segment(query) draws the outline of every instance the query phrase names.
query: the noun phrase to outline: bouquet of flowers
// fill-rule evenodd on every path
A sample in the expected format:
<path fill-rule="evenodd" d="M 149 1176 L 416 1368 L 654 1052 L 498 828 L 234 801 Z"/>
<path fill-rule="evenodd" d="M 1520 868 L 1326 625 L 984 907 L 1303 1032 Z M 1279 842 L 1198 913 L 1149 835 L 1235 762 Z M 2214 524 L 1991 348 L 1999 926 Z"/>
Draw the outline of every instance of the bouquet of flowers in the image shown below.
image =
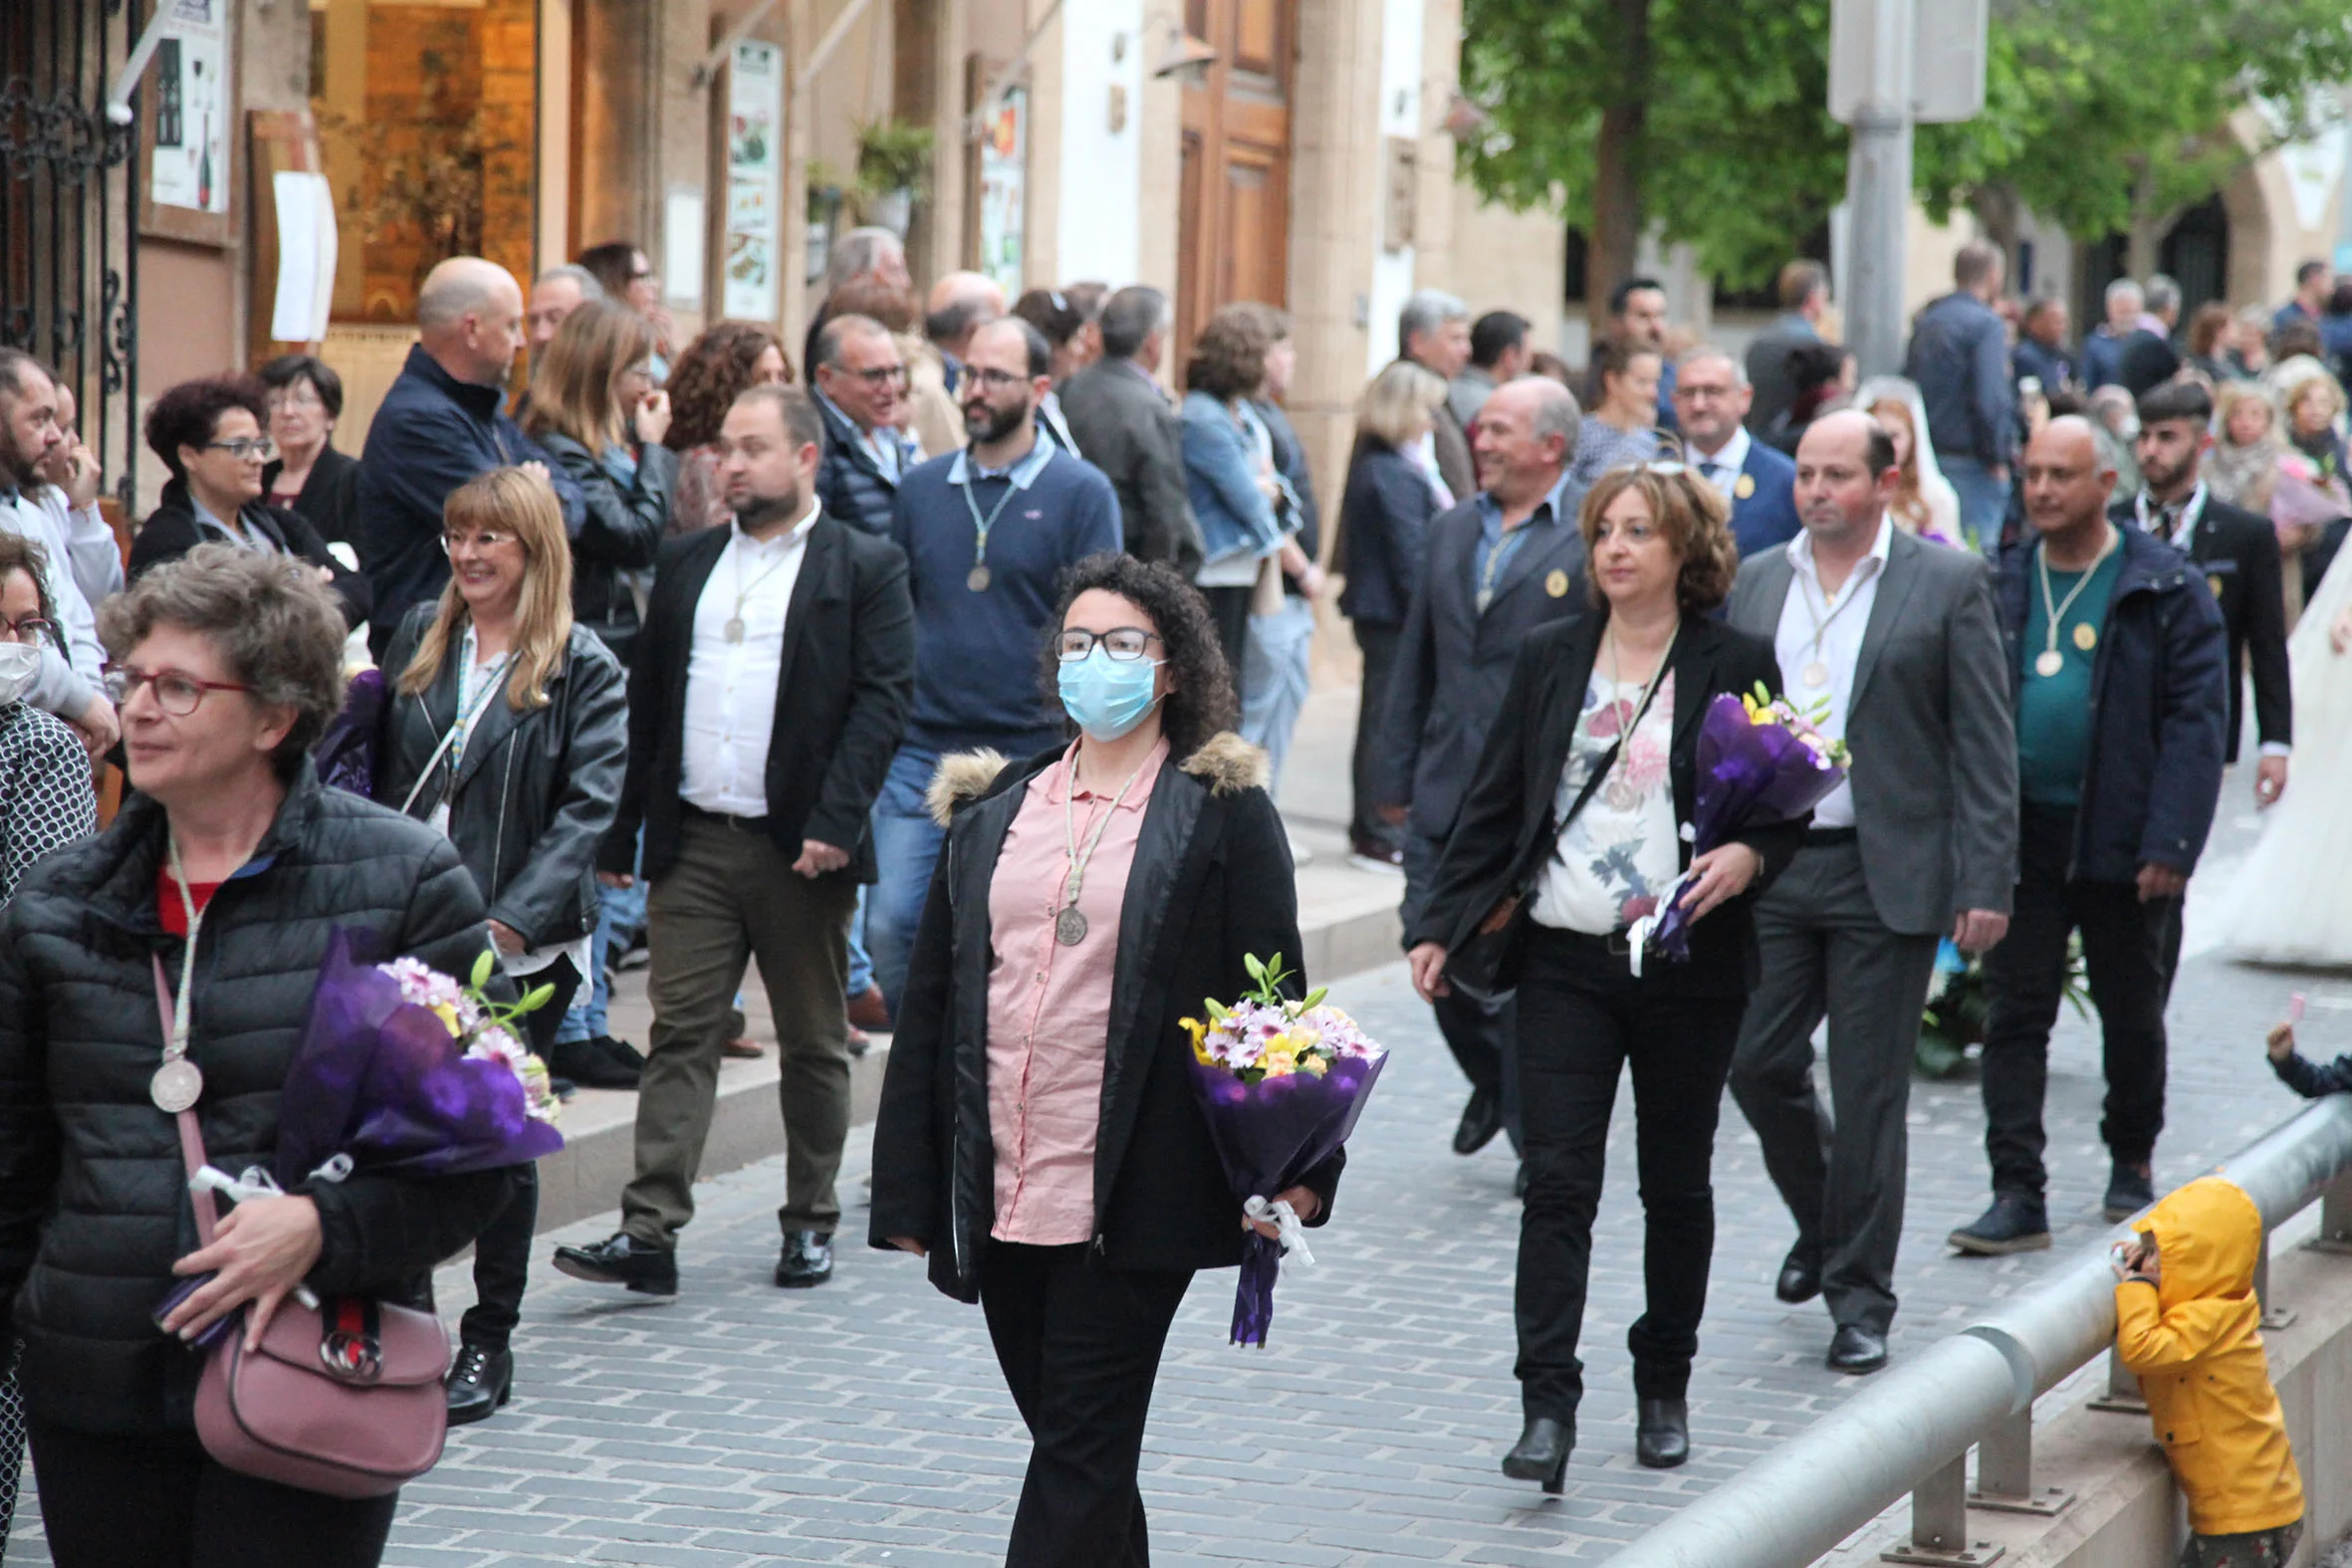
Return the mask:
<path fill-rule="evenodd" d="M 353 963 L 345 933 L 332 937 L 308 1023 L 283 1089 L 275 1175 L 288 1185 L 315 1174 L 362 1172 L 448 1175 L 526 1163 L 563 1147 L 547 1067 L 524 1048 L 512 1027 L 516 1018 L 547 1004 L 554 988 L 534 987 L 517 1004 L 497 1005 L 484 994 L 495 964 L 486 948 L 465 985 L 409 957 L 370 966 Z"/>
<path fill-rule="evenodd" d="M 1274 1199 L 1339 1150 L 1352 1131 L 1387 1055 L 1344 1011 L 1325 1003 L 1326 990 L 1318 989 L 1301 1000 L 1284 998 L 1279 988 L 1288 977 L 1279 953 L 1268 963 L 1246 956 L 1245 965 L 1256 986 L 1230 1007 L 1206 1000 L 1207 1020 L 1182 1019 L 1193 1040 L 1195 1091 L 1234 1192 L 1249 1219 L 1278 1222 L 1283 1235 L 1279 1241 L 1249 1230 L 1231 1332 L 1231 1343 L 1264 1345 L 1271 1322 L 1273 1289 L 1286 1253 L 1310 1264 L 1302 1227 L 1292 1207 Z"/>
<path fill-rule="evenodd" d="M 1681 830 L 1699 856 L 1721 846 L 1738 833 L 1794 819 L 1811 809 L 1846 778 L 1849 758 L 1843 743 L 1822 735 L 1816 726 L 1823 705 L 1800 711 L 1784 697 L 1775 697 L 1760 683 L 1753 694 L 1715 696 L 1703 718 L 1697 745 L 1694 819 Z M 1690 919 L 1685 901 L 1696 879 L 1687 871 L 1673 886 L 1658 913 L 1637 922 L 1629 938 L 1636 975 L 1645 949 L 1660 952 L 1676 962 L 1688 961 Z"/>

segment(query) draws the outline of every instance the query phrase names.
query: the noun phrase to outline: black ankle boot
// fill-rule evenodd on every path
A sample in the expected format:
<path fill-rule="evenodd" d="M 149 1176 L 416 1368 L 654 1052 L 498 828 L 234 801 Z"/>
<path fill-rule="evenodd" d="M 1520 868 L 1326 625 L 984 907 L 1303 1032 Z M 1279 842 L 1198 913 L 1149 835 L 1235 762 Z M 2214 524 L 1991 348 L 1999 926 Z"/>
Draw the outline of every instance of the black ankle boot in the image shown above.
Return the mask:
<path fill-rule="evenodd" d="M 1688 1417 L 1687 1400 L 1682 1398 L 1637 1399 L 1637 1462 L 1646 1467 L 1665 1468 L 1679 1466 L 1689 1457 Z"/>
<path fill-rule="evenodd" d="M 1527 1421 L 1521 1438 L 1500 1463 L 1503 1471 L 1510 1478 L 1539 1481 L 1545 1494 L 1558 1494 L 1563 1491 L 1565 1465 L 1574 1446 L 1573 1424 L 1546 1417 L 1530 1417 Z"/>

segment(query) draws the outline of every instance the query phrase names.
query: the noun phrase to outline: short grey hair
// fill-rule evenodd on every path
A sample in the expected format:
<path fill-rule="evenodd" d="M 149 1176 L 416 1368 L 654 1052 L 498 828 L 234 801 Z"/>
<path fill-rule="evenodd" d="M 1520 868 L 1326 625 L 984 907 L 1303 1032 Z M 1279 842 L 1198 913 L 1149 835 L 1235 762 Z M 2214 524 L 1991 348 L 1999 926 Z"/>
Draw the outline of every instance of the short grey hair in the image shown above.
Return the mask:
<path fill-rule="evenodd" d="M 815 343 L 816 357 L 814 368 L 840 366 L 844 344 L 851 337 L 879 336 L 886 339 L 892 337 L 888 328 L 875 319 L 859 314 L 846 314 L 827 318 L 820 330 Z"/>
<path fill-rule="evenodd" d="M 605 292 L 600 282 L 586 268 L 575 264 L 563 263 L 546 269 L 534 280 L 534 287 L 560 281 L 570 281 L 578 287 L 583 303 L 603 299 Z"/>
<path fill-rule="evenodd" d="M 1722 360 L 1731 367 L 1735 387 L 1747 387 L 1752 383 L 1741 357 L 1726 347 L 1712 343 L 1700 343 L 1683 352 L 1674 362 L 1678 372 L 1705 360 Z"/>
<path fill-rule="evenodd" d="M 868 225 L 850 229 L 833 245 L 827 262 L 826 283 L 828 291 L 858 278 L 878 271 L 878 265 L 885 256 L 896 254 L 903 258 L 903 241 L 889 228 Z"/>
<path fill-rule="evenodd" d="M 1172 327 L 1173 309 L 1166 295 L 1152 287 L 1137 284 L 1116 291 L 1102 307 L 1098 325 L 1105 354 L 1113 358 L 1131 358 L 1152 335 Z"/>
<path fill-rule="evenodd" d="M 2152 274 L 2144 285 L 2144 304 L 2149 313 L 2160 315 L 2167 310 L 2176 310 L 2181 306 L 2183 297 L 2180 285 L 2168 275 Z"/>
<path fill-rule="evenodd" d="M 2138 301 L 2145 307 L 2146 297 L 2139 283 L 2127 276 L 2113 281 L 2104 290 L 2104 302 L 2110 306 L 2127 297 Z"/>
<path fill-rule="evenodd" d="M 1446 323 L 1456 321 L 1469 322 L 1471 314 L 1465 302 L 1457 296 L 1435 289 L 1423 289 L 1413 293 L 1400 311 L 1398 321 L 1399 354 L 1404 353 L 1412 337 L 1418 334 L 1429 332 Z"/>
<path fill-rule="evenodd" d="M 1564 439 L 1563 466 L 1574 457 L 1580 436 L 1581 412 L 1577 399 L 1567 387 L 1547 376 L 1528 374 L 1516 378 L 1507 385 L 1526 385 L 1537 390 L 1530 418 L 1530 431 L 1538 440 L 1558 434 Z"/>

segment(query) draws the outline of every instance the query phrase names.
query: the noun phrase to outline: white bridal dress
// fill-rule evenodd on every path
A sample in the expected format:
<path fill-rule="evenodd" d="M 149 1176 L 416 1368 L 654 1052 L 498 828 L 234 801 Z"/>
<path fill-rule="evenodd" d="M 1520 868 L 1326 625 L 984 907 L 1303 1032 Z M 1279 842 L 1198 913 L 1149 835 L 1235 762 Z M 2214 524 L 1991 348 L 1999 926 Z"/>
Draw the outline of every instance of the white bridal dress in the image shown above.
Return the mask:
<path fill-rule="evenodd" d="M 2352 600 L 2352 550 L 2339 552 L 2289 638 L 2295 743 L 2287 790 L 2267 813 L 2259 841 L 2231 888 L 2215 923 L 2231 956 L 2278 965 L 2352 967 L 2352 653 L 2338 654 L 2331 645 L 2330 628 Z"/>

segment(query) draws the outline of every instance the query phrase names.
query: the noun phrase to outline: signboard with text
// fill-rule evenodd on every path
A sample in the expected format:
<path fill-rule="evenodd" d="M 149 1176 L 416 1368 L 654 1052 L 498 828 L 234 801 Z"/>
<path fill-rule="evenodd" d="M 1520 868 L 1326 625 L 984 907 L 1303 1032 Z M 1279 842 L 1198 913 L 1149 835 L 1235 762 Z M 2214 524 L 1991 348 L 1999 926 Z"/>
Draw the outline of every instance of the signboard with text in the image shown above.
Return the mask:
<path fill-rule="evenodd" d="M 730 61 L 727 133 L 728 185 L 721 263 L 722 283 L 721 315 L 729 318 L 772 323 L 779 317 L 781 223 L 784 50 L 771 43 L 743 42 L 736 44 Z"/>

